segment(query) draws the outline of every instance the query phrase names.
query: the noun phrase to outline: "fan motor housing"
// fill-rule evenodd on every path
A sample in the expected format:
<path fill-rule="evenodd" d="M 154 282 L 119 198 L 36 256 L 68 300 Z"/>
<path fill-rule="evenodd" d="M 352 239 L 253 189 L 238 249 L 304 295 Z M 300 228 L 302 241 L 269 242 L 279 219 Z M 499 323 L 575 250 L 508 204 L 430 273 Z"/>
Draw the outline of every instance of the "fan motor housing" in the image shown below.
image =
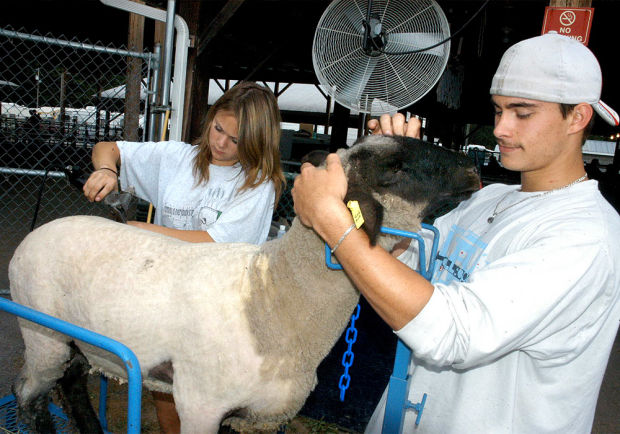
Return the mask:
<path fill-rule="evenodd" d="M 364 51 L 367 55 L 375 57 L 381 55 L 388 41 L 388 34 L 383 31 L 383 27 L 378 15 L 379 14 L 372 13 L 369 21 L 365 20 L 363 21 L 364 27 L 364 43 L 363 47 Z"/>

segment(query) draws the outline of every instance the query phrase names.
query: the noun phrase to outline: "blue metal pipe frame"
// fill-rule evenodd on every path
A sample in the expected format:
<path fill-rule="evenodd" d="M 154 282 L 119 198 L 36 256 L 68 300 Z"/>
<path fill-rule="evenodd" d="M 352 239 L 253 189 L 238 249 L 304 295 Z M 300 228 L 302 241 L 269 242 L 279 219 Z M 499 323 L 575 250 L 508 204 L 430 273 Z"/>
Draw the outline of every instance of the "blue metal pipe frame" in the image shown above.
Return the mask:
<path fill-rule="evenodd" d="M 408 369 L 412 353 L 411 349 L 398 339 L 393 371 L 389 381 L 388 391 L 382 429 L 382 434 L 398 434 L 402 433 L 406 410 L 411 409 L 417 412 L 415 425 L 419 425 L 427 396 L 425 392 L 420 403 L 414 404 L 408 401 L 409 378 Z M 417 233 L 385 227 L 381 227 L 381 232 L 388 234 L 415 239 L 418 241 L 419 264 L 419 273 L 425 278 L 430 281 L 433 275 L 436 255 L 438 250 L 440 235 L 438 229 L 431 225 L 422 223 L 422 228 L 433 232 L 433 242 L 428 267 L 426 263 L 426 256 L 424 239 Z M 332 261 L 331 251 L 326 242 L 325 246 L 326 264 L 330 269 L 339 270 L 343 269 L 341 265 Z"/>
<path fill-rule="evenodd" d="M 128 375 L 128 409 L 127 432 L 131 434 L 139 434 L 141 419 L 141 399 L 142 377 L 138 359 L 130 349 L 124 345 L 107 337 L 67 322 L 3 298 L 0 298 L 0 309 L 30 321 L 106 350 L 116 355 L 124 362 Z M 99 409 L 102 426 L 104 430 L 108 427 L 105 418 L 105 401 Z M 103 388 L 107 389 L 107 379 Z"/>

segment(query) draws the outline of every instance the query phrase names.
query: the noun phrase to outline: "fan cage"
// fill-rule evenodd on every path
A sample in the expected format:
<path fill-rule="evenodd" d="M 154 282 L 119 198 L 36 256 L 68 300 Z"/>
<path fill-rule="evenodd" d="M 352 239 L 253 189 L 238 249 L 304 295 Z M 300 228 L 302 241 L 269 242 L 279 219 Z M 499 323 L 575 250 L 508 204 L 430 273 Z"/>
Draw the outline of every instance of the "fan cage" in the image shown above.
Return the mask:
<path fill-rule="evenodd" d="M 443 73 L 450 53 L 450 41 L 430 50 L 416 53 L 398 55 L 381 53 L 374 55 L 367 54 L 363 49 L 364 37 L 364 23 L 367 14 L 368 0 L 335 0 L 328 6 L 318 23 L 313 44 L 313 65 L 320 84 L 338 103 L 353 110 L 374 115 L 393 113 L 418 101 L 432 89 Z M 382 30 L 385 34 L 383 50 L 387 53 L 411 51 L 429 47 L 450 37 L 448 21 L 439 5 L 433 0 L 373 0 L 371 14 L 380 21 Z"/>

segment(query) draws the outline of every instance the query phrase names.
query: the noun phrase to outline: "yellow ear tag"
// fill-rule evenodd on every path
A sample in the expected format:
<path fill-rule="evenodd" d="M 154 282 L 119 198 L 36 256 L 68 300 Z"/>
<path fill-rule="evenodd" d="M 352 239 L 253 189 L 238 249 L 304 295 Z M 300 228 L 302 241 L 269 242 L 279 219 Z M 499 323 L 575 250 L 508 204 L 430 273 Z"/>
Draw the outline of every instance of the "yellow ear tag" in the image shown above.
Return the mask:
<path fill-rule="evenodd" d="M 347 203 L 347 206 L 350 210 L 352 214 L 356 228 L 360 228 L 364 222 L 364 220 L 358 201 L 357 201 L 352 200 Z"/>

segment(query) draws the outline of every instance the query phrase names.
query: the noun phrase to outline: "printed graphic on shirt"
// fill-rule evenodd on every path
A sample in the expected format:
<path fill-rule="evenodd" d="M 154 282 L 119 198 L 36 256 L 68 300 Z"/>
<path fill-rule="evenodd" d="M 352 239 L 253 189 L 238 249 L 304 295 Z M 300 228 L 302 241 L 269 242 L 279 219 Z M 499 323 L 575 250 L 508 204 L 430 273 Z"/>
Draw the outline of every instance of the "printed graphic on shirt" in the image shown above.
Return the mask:
<path fill-rule="evenodd" d="M 200 228 L 204 230 L 214 224 L 221 215 L 222 211 L 212 208 L 208 206 L 202 206 L 198 211 L 196 217 L 197 221 L 194 221 L 195 225 Z"/>
<path fill-rule="evenodd" d="M 165 205 L 162 211 L 162 225 L 166 227 L 177 229 L 186 230 L 192 230 L 191 220 L 194 210 L 190 208 L 176 208 L 171 206 Z"/>
<path fill-rule="evenodd" d="M 205 197 L 210 201 L 221 200 L 229 200 L 229 196 L 230 196 L 232 191 L 228 191 L 224 188 L 217 186 L 219 187 L 209 187 L 205 193 Z"/>
<path fill-rule="evenodd" d="M 455 279 L 462 282 L 467 281 L 471 273 L 478 263 L 482 254 L 487 246 L 474 232 L 457 226 L 453 226 L 436 258 L 434 275 L 432 281 L 436 283 L 448 284 Z"/>

